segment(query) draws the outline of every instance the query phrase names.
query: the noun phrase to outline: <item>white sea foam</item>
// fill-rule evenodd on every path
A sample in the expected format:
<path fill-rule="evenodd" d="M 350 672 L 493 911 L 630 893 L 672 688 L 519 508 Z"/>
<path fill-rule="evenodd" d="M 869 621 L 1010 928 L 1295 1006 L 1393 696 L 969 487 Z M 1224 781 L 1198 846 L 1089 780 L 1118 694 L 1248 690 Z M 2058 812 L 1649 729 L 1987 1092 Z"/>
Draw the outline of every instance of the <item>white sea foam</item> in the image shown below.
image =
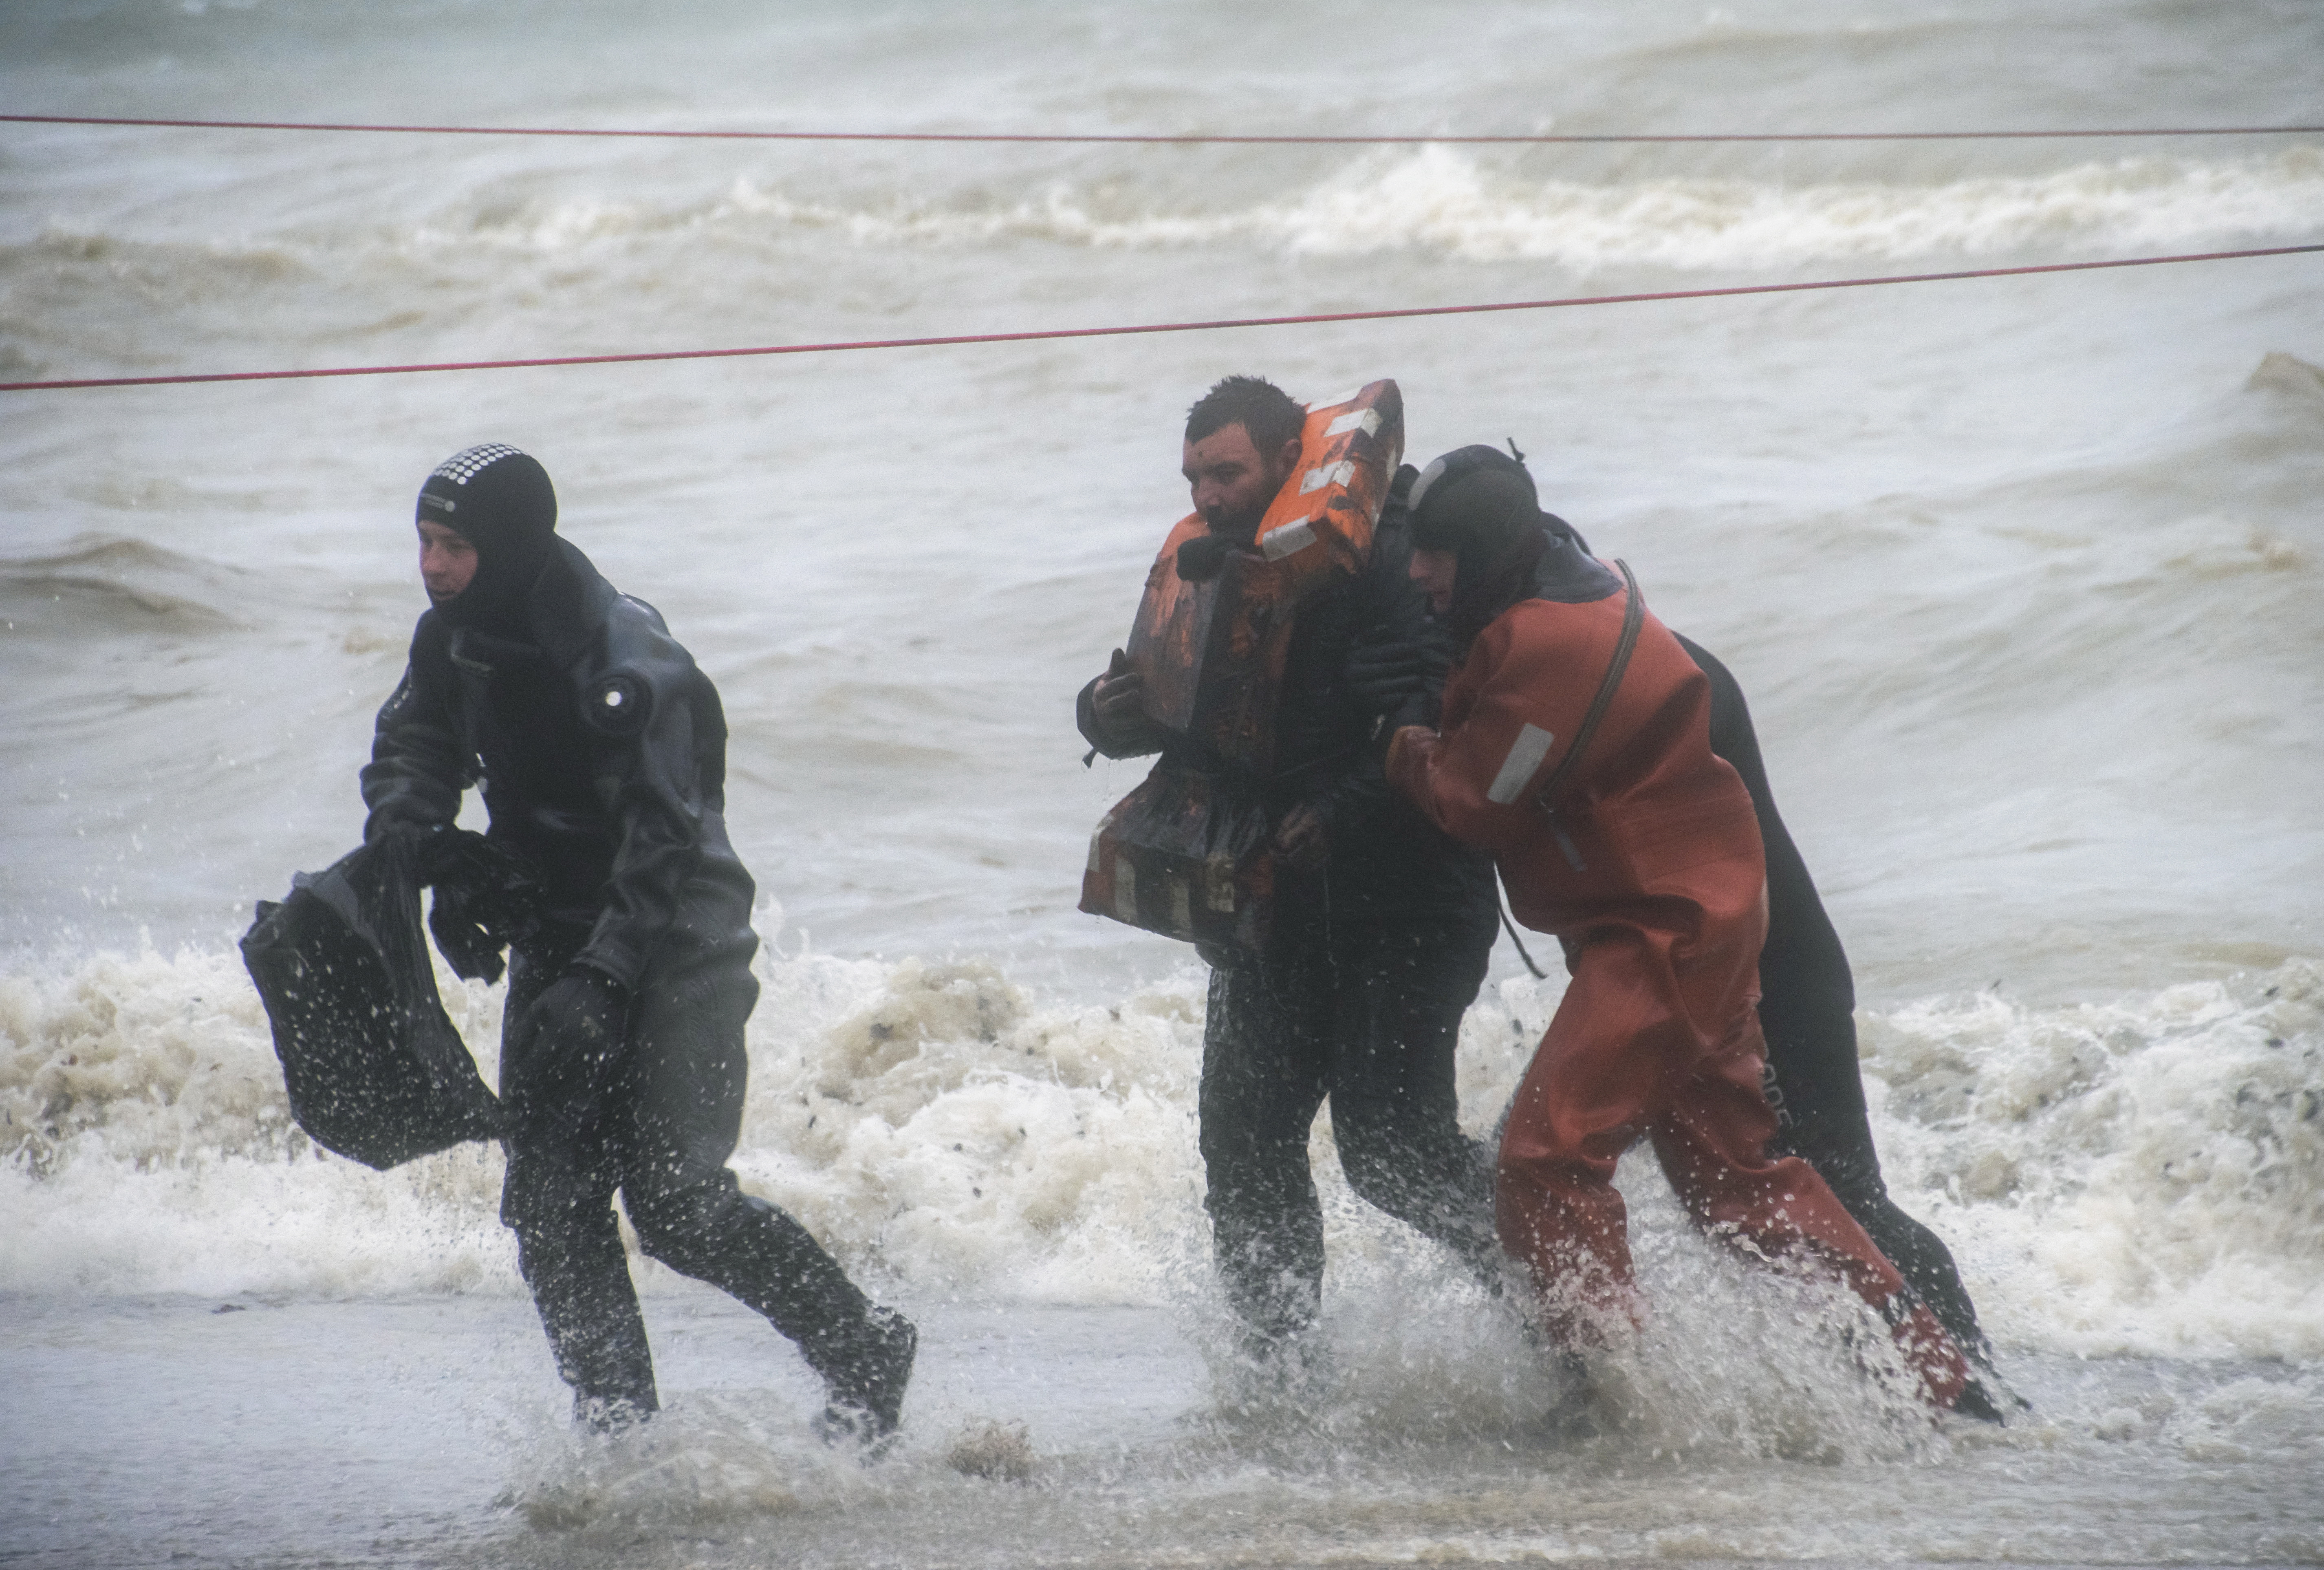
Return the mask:
<path fill-rule="evenodd" d="M 2081 163 L 2049 174 L 1922 183 L 1871 181 L 1782 183 L 1735 179 L 1663 179 L 1599 183 L 1526 180 L 1496 171 L 1474 155 L 1442 145 L 1364 158 L 1293 199 L 1225 211 L 1139 211 L 1066 185 L 1009 206 L 968 208 L 908 198 L 874 209 L 798 199 L 741 179 L 724 205 L 674 222 L 732 224 L 755 217 L 790 226 L 836 228 L 862 244 L 952 244 L 1026 238 L 1097 247 L 1147 248 L 1254 245 L 1300 254 L 1352 255 L 1403 249 L 1470 261 L 1545 260 L 1575 271 L 1639 265 L 1689 270 L 1784 267 L 1821 261 L 1872 261 L 2168 246 L 2310 236 L 2324 223 L 2324 151 L 2299 146 L 2268 157 L 2222 161 L 2157 156 Z M 518 231 L 527 244 L 556 245 L 641 221 L 594 208 L 553 208 Z"/>
<path fill-rule="evenodd" d="M 1678 177 L 1589 182 L 1516 175 L 1470 152 L 1443 145 L 1363 155 L 1289 199 L 1227 208 L 1141 206 L 1135 181 L 1059 182 L 1012 200 L 981 191 L 964 200 L 936 187 L 843 202 L 739 176 L 722 199 L 678 203 L 547 199 L 429 224 L 405 241 L 421 254 L 469 247 L 559 253 L 669 235 L 749 239 L 754 232 L 834 231 L 863 246 L 984 245 L 1027 240 L 1096 249 L 1257 247 L 1295 254 L 1355 255 L 1405 250 L 1465 261 L 1547 261 L 1578 272 L 1628 265 L 1693 270 L 1785 267 L 1822 261 L 1870 261 L 2253 243 L 2314 234 L 2324 222 L 2324 149 L 2297 145 L 2270 155 L 2226 159 L 2152 156 L 2085 162 L 2047 173 L 1945 180 L 1784 180 Z"/>
<path fill-rule="evenodd" d="M 2027 1010 L 1990 995 L 1958 1004 L 1920 1004 L 1873 1020 L 1865 1040 L 1868 1086 L 1886 1089 L 1881 1132 L 1890 1178 L 1905 1203 L 1961 1247 L 1988 1321 L 2001 1337 L 2084 1354 L 2185 1355 L 2230 1350 L 2246 1355 L 2312 1360 L 2324 1353 L 2324 966 L 2303 961 L 2228 982 L 2179 985 L 2135 1002 L 2052 1011 Z"/>
<path fill-rule="evenodd" d="M 2006 1345 L 2064 1352 L 2324 1357 L 2324 968 L 2302 960 L 2223 983 L 2183 985 L 2106 1005 L 2028 1010 L 1990 995 L 1866 1017 L 1866 1070 L 1892 1190 L 1954 1244 L 1991 1328 Z M 751 1035 L 753 1078 L 737 1168 L 748 1186 L 793 1211 L 852 1261 L 920 1291 L 1084 1305 L 1173 1301 L 1207 1272 L 1193 1112 L 1203 1001 L 1192 972 L 1107 1006 L 1044 1007 L 982 962 L 881 962 L 770 956 Z M 494 1224 L 498 1154 L 470 1147 L 381 1175 L 314 1150 L 290 1123 L 261 1011 L 229 957 L 94 958 L 64 974 L 15 974 L 0 985 L 0 1100 L 14 1150 L 0 1185 L 0 1289 L 321 1293 L 516 1288 L 511 1249 Z M 1512 981 L 1481 1000 L 1464 1028 L 1462 1090 L 1472 1124 L 1490 1125 L 1556 1001 L 1554 985 Z M 1411 1270 L 1409 1238 L 1352 1201 L 1336 1171 L 1326 1119 L 1314 1152 L 1336 1234 L 1335 1279 Z M 1649 1161 L 1625 1167 L 1646 1234 L 1692 1253 Z M 497 993 L 444 978 L 448 1006 L 471 1039 L 489 1044 L 497 1027 Z"/>
<path fill-rule="evenodd" d="M 1293 256 L 1360 256 L 1399 252 L 1465 262 L 1543 261 L 1579 273 L 1628 266 L 1692 271 L 1788 268 L 1815 263 L 2107 253 L 2295 241 L 2324 226 L 2324 149 L 2300 144 L 2269 155 L 2219 158 L 2157 155 L 2085 162 L 2044 173 L 1942 180 L 1778 180 L 1685 176 L 1595 180 L 1528 178 L 1462 149 L 1437 145 L 1364 155 L 1286 199 L 1221 206 L 1142 193 L 1135 180 L 1057 180 L 1024 193 L 954 192 L 939 182 L 840 199 L 749 174 L 722 191 L 656 197 L 546 191 L 512 200 L 458 202 L 407 228 L 297 222 L 267 235 L 135 236 L 57 220 L 39 237 L 0 249 L 0 272 L 46 297 L 80 272 L 172 294 L 316 284 L 352 265 L 436 269 L 460 259 L 539 257 L 566 265 L 684 265 L 670 251 L 706 245 L 742 249 L 825 234 L 870 248 L 1043 244 L 1102 250 L 1261 250 Z"/>

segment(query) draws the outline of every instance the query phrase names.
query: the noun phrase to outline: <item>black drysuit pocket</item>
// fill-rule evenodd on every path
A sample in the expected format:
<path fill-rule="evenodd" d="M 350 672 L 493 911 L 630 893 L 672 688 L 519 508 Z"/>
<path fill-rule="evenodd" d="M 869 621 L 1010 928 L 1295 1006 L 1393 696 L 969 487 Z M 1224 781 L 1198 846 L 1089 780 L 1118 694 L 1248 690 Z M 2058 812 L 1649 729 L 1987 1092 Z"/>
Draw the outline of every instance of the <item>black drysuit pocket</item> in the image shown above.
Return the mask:
<path fill-rule="evenodd" d="M 268 1014 L 293 1115 L 301 1128 L 324 1148 L 381 1170 L 461 1142 L 498 1137 L 501 1109 L 440 1002 L 421 929 L 416 848 L 406 835 L 392 834 L 318 873 L 298 873 L 283 902 L 260 902 L 255 922 L 242 940 L 241 953 Z"/>

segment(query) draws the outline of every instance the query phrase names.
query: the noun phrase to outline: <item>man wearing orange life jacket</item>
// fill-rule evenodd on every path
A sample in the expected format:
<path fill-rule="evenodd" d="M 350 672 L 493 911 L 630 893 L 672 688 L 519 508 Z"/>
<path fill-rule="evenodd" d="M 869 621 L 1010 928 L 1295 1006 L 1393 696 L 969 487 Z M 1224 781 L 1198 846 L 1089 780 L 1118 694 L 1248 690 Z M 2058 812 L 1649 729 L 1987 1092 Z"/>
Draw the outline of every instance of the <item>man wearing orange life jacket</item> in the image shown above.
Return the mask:
<path fill-rule="evenodd" d="M 1455 1065 L 1460 1022 L 1481 984 L 1498 927 L 1492 870 L 1486 857 L 1454 843 L 1388 788 L 1371 740 L 1379 710 L 1359 700 L 1345 675 L 1351 651 L 1374 642 L 1428 642 L 1426 609 L 1406 571 L 1402 506 L 1390 501 L 1362 568 L 1301 603 L 1290 638 L 1276 723 L 1277 772 L 1256 785 L 1276 833 L 1277 919 L 1266 956 L 1213 949 L 1198 1118 L 1215 1261 L 1253 1363 L 1288 1373 L 1304 1367 L 1325 1269 L 1323 1215 L 1307 1159 L 1311 1127 L 1328 1099 L 1342 1166 L 1357 1195 L 1450 1248 L 1474 1274 L 1498 1283 L 1501 1262 L 1491 1221 L 1489 1154 L 1459 1127 Z M 1248 549 L 1269 503 L 1296 467 L 1305 410 L 1264 379 L 1237 376 L 1222 380 L 1188 411 L 1182 466 L 1207 532 L 1188 542 Z M 1111 669 L 1081 690 L 1077 723 L 1093 749 L 1116 759 L 1184 748 L 1142 716 L 1140 679 L 1118 651 Z"/>
<path fill-rule="evenodd" d="M 1645 1137 L 1697 1224 L 1751 1244 L 1757 1253 L 1828 1268 L 1879 1311 L 1934 1405 L 1997 1417 L 1950 1338 L 1810 1166 L 1766 1154 L 1776 1125 L 1760 1085 L 1765 1050 L 1757 1016 L 1757 964 L 1766 922 L 1764 858 L 1751 799 L 1735 771 L 1710 750 L 1708 679 L 1627 584 L 1544 518 L 1517 465 L 1492 448 L 1467 448 L 1437 460 L 1412 488 L 1413 577 L 1450 626 L 1462 661 L 1445 687 L 1436 729 L 1416 703 L 1389 716 L 1388 779 L 1453 837 L 1492 852 L 1518 919 L 1562 939 L 1572 980 L 1515 1099 L 1499 1157 L 1496 1219 L 1505 1247 L 1529 1270 L 1548 1333 L 1568 1356 L 1618 1340 L 1637 1318 L 1622 1198 L 1609 1181 L 1621 1151 Z"/>

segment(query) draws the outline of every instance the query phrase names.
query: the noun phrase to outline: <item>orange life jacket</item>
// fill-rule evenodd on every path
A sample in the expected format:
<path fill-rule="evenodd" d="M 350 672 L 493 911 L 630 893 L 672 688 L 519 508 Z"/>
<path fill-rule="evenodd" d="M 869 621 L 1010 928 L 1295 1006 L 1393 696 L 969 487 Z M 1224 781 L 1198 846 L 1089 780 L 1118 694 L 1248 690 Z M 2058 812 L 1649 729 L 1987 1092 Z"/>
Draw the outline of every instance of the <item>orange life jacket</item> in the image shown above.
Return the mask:
<path fill-rule="evenodd" d="M 1185 742 L 1195 767 L 1167 762 L 1105 816 L 1093 835 L 1079 908 L 1169 936 L 1263 952 L 1272 923 L 1273 865 L 1266 817 L 1252 785 L 1273 772 L 1279 689 L 1298 601 L 1315 587 L 1362 568 L 1403 448 L 1403 405 L 1395 382 L 1385 379 L 1308 407 L 1298 465 L 1262 518 L 1251 550 L 1230 550 L 1216 576 L 1189 582 L 1176 572 L 1179 546 L 1207 531 L 1199 515 L 1185 517 L 1170 531 L 1149 572 L 1125 653 L 1142 679 L 1146 717 Z"/>
<path fill-rule="evenodd" d="M 1297 601 L 1334 577 L 1359 571 L 1370 559 L 1371 538 L 1403 449 L 1403 405 L 1395 382 L 1383 379 L 1342 397 L 1312 404 L 1303 429 L 1301 460 L 1259 522 L 1253 551 L 1231 551 L 1218 576 L 1192 583 L 1178 577 L 1179 546 L 1207 532 L 1200 516 L 1189 514 L 1172 529 L 1151 568 L 1125 651 L 1144 682 L 1146 716 L 1164 729 L 1194 741 L 1231 769 L 1259 775 L 1271 771 L 1276 708 L 1294 608 Z"/>
<path fill-rule="evenodd" d="M 1404 422 L 1400 392 L 1394 381 L 1382 379 L 1351 392 L 1312 402 L 1302 432 L 1302 451 L 1297 467 L 1262 518 L 1255 540 L 1263 557 L 1286 569 L 1296 596 L 1335 572 L 1355 573 L 1370 559 L 1371 540 L 1404 449 Z"/>

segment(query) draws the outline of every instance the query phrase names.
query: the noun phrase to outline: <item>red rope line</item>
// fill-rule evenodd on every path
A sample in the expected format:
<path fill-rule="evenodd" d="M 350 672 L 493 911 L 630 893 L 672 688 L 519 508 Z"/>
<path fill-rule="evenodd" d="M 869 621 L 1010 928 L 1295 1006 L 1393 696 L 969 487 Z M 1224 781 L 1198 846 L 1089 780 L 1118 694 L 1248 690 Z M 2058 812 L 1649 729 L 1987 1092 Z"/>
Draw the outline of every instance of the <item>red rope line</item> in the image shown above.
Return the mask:
<path fill-rule="evenodd" d="M 1801 292 L 2094 271 L 2324 253 L 2324 243 L 2301 245 L 1911 274 L 1448 306 L 1405 308 L 1208 320 L 688 350 L 637 352 L 477 361 L 0 383 L 0 392 L 291 380 L 698 360 L 1121 337 L 1250 328 L 1382 320 Z"/>
<path fill-rule="evenodd" d="M 2324 134 L 2324 125 L 1730 134 L 1066 134 L 641 129 L 285 122 L 0 114 L 0 122 L 100 126 L 426 134 L 808 142 L 1120 144 L 1370 145 L 1430 143 L 1473 144 L 1632 144 L 1958 141 Z"/>

